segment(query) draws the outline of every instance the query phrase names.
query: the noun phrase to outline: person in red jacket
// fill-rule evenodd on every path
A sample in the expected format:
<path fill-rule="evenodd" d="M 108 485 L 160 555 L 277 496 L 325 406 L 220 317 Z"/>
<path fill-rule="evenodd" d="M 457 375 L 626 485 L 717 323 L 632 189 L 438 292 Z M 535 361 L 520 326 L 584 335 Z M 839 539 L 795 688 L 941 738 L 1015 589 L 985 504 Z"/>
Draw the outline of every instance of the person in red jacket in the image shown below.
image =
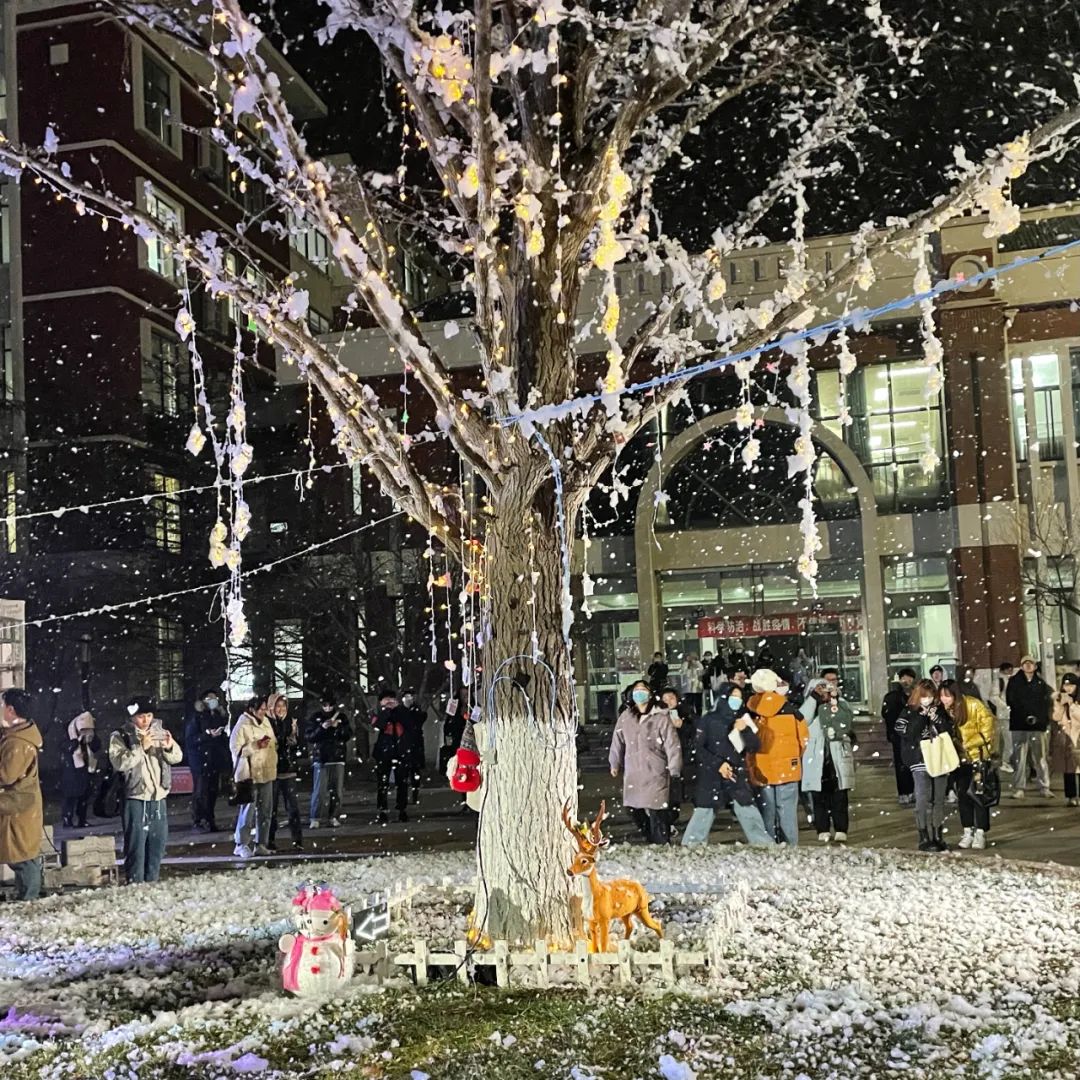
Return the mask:
<path fill-rule="evenodd" d="M 752 781 L 762 787 L 763 809 L 762 813 L 767 833 L 775 838 L 778 834 L 787 845 L 794 846 L 798 844 L 798 815 L 799 785 L 802 775 L 802 756 L 809 740 L 809 732 L 806 722 L 787 706 L 788 688 L 771 669 L 758 669 L 751 677 L 751 686 L 755 692 L 748 703 L 757 723 L 760 748 L 747 756 Z"/>

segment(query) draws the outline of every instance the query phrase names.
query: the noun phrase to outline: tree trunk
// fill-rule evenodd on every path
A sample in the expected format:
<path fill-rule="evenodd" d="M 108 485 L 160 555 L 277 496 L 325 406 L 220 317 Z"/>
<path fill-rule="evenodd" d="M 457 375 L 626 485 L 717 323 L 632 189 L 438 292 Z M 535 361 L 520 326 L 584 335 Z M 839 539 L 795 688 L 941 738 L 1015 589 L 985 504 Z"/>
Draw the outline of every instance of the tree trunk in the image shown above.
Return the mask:
<path fill-rule="evenodd" d="M 496 494 L 488 530 L 486 568 L 490 607 L 482 653 L 484 674 L 482 706 L 492 756 L 484 771 L 477 854 L 476 928 L 491 938 L 530 943 L 540 938 L 563 945 L 571 940 L 568 864 L 572 845 L 561 819 L 562 806 L 569 800 L 575 814 L 577 781 L 572 670 L 563 635 L 563 552 L 552 485 L 547 483 L 530 507 L 512 490 Z M 577 504 L 566 506 L 566 529 L 572 537 Z M 534 660 L 533 629 L 539 662 Z"/>

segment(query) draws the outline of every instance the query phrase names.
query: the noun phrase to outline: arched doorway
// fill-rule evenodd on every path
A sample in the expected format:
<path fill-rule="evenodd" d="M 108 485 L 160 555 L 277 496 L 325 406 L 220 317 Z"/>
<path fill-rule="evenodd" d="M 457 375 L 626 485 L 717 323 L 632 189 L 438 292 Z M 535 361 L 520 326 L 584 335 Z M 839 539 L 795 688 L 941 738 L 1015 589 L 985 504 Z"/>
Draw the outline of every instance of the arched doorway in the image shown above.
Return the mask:
<path fill-rule="evenodd" d="M 854 697 L 873 703 L 885 692 L 887 669 L 881 566 L 875 537 L 877 513 L 871 480 L 851 449 L 827 429 L 816 425 L 812 434 L 821 456 L 815 479 L 815 503 L 822 540 L 818 598 L 798 578 L 794 563 L 801 548 L 798 502 L 803 493 L 802 477 L 787 478 L 786 458 L 796 431 L 782 409 L 765 410 L 758 434 L 763 446 L 756 474 L 745 473 L 738 451 L 746 437 L 734 428 L 734 410 L 707 417 L 668 442 L 642 486 L 636 506 L 635 544 L 642 657 L 671 643 L 680 654 L 696 632 L 707 647 L 717 647 L 722 639 L 745 638 L 757 643 L 773 637 L 793 652 L 800 640 L 821 643 L 822 661 L 844 660 Z M 675 628 L 685 615 L 681 638 Z M 681 614 L 669 618 L 677 603 Z"/>

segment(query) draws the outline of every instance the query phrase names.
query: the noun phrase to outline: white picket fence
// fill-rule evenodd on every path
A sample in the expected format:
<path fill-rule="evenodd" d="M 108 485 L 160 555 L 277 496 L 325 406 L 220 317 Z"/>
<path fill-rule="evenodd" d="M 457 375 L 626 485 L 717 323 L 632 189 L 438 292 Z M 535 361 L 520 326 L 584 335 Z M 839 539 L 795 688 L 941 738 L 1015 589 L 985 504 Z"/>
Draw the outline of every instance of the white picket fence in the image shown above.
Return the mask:
<path fill-rule="evenodd" d="M 550 987 L 554 982 L 571 982 L 586 988 L 610 982 L 607 972 L 614 968 L 616 982 L 622 987 L 645 986 L 674 987 L 680 974 L 698 970 L 707 974 L 720 971 L 723 951 L 735 929 L 741 924 L 748 890 L 741 881 L 713 910 L 714 923 L 702 950 L 680 950 L 669 940 L 660 940 L 658 950 L 642 951 L 633 948 L 628 940 L 619 940 L 614 952 L 589 953 L 587 941 L 578 941 L 574 952 L 551 949 L 545 941 L 537 941 L 531 949 L 512 949 L 506 941 L 495 941 L 490 950 L 475 950 L 464 940 L 455 941 L 453 951 L 432 951 L 427 942 L 415 939 L 411 952 L 390 952 L 386 942 L 377 942 L 373 948 L 355 953 L 356 981 L 377 985 L 411 974 L 417 985 L 426 985 L 437 969 L 452 969 L 454 977 L 465 986 L 474 981 L 478 968 L 493 968 L 496 986 L 507 988 L 514 986 Z"/>

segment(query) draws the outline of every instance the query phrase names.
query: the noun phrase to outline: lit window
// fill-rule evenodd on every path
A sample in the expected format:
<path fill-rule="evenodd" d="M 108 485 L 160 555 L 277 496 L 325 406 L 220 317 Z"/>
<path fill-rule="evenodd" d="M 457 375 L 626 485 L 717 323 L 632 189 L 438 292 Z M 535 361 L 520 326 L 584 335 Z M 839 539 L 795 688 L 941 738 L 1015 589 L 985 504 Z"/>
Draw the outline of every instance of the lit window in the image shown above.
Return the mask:
<path fill-rule="evenodd" d="M 173 147 L 171 126 L 172 90 L 171 74 L 167 68 L 144 50 L 142 54 L 142 82 L 143 108 L 142 127 L 168 146 Z"/>
<path fill-rule="evenodd" d="M 273 535 L 283 535 L 287 533 L 288 529 L 288 522 L 284 521 L 272 521 L 269 526 L 269 532 Z"/>
<path fill-rule="evenodd" d="M 157 699 L 163 702 L 180 700 L 184 697 L 183 662 L 183 629 L 181 623 L 175 616 L 164 615 L 156 617 L 157 663 Z"/>
<path fill-rule="evenodd" d="M 148 537 L 159 549 L 171 552 L 181 552 L 181 503 L 179 494 L 180 484 L 177 478 L 153 472 L 150 478 L 150 489 L 158 496 L 149 500 L 148 507 L 150 515 L 148 523 Z"/>
<path fill-rule="evenodd" d="M 297 691 L 302 691 L 304 679 L 303 623 L 299 620 L 274 621 L 273 628 L 273 653 L 274 659 L 273 688 L 275 692 L 297 695 Z"/>
<path fill-rule="evenodd" d="M 143 360 L 142 395 L 144 407 L 166 416 L 179 416 L 189 405 L 189 385 L 187 363 L 178 341 L 154 329 L 150 334 L 150 352 Z"/>
<path fill-rule="evenodd" d="M 1036 354 L 1026 358 L 1030 374 L 1034 412 L 1034 433 L 1039 449 L 1039 459 L 1044 461 L 1061 460 L 1064 454 L 1059 362 L 1057 353 Z M 1025 360 L 1020 357 L 1012 357 L 1010 363 L 1010 369 L 1015 450 L 1018 462 L 1028 458 L 1028 425 L 1024 387 L 1025 373 Z"/>
<path fill-rule="evenodd" d="M 327 237 L 319 230 L 290 212 L 288 216 L 288 225 L 291 246 L 312 265 L 325 270 L 329 264 L 330 246 Z"/>
<path fill-rule="evenodd" d="M 0 552 L 13 555 L 17 550 L 17 501 L 16 478 L 14 471 L 0 472 L 0 508 L 2 512 L 0 519 Z"/>
<path fill-rule="evenodd" d="M 145 241 L 147 251 L 146 264 L 149 269 L 175 283 L 180 283 L 183 275 L 183 267 L 171 244 L 164 237 L 152 236 Z M 165 197 L 151 185 L 147 185 L 145 190 L 146 194 L 146 212 L 165 228 L 177 233 L 182 232 L 183 224 L 182 210 L 178 205 Z"/>

